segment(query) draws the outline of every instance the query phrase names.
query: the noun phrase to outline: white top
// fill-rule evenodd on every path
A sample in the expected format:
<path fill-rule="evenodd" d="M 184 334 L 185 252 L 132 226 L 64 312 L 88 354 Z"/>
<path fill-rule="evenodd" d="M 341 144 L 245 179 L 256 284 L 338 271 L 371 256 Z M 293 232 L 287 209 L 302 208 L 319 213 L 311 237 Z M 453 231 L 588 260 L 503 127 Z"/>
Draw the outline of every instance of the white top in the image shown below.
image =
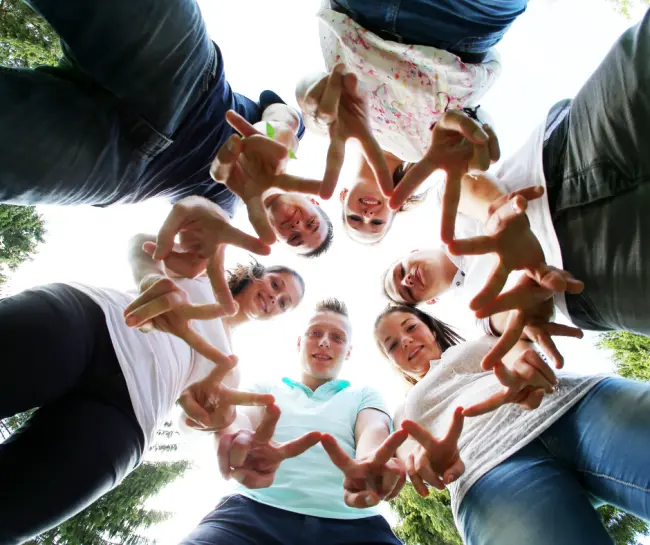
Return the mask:
<path fill-rule="evenodd" d="M 531 229 L 538 239 L 544 253 L 547 264 L 562 269 L 563 263 L 560 245 L 554 228 L 549 206 L 542 161 L 543 141 L 545 126 L 544 123 L 535 131 L 520 150 L 502 162 L 495 171 L 500 189 L 508 193 L 531 186 L 543 186 L 545 190 L 544 195 L 538 199 L 529 201 L 526 214 L 529 220 Z M 464 284 L 460 286 L 463 292 L 463 296 L 472 299 L 485 284 L 497 261 L 496 254 L 473 256 L 453 256 L 445 248 L 444 249 L 450 259 L 461 270 L 466 273 Z M 483 224 L 458 212 L 456 220 L 455 239 L 468 238 L 484 235 Z M 560 293 L 555 296 L 555 303 L 568 318 L 564 294 Z M 442 207 L 442 198 L 445 184 L 440 184 L 435 191 L 438 206 Z M 506 287 L 512 286 L 521 274 L 511 274 Z"/>
<path fill-rule="evenodd" d="M 446 110 L 477 106 L 478 102 L 495 82 L 502 69 L 496 53 L 491 53 L 482 64 L 465 64 L 456 56 L 446 51 L 427 46 L 401 44 L 383 39 L 362 27 L 346 15 L 329 9 L 329 1 L 325 0 L 319 12 L 321 48 L 327 70 L 331 70 L 337 63 L 344 63 L 348 71 L 355 73 L 360 83 L 368 92 L 371 125 L 376 138 L 383 149 L 392 153 L 404 161 L 415 162 L 420 161 L 430 144 L 431 136 L 430 127 Z"/>
<path fill-rule="evenodd" d="M 465 494 L 479 478 L 540 435 L 572 407 L 594 386 L 607 375 L 581 376 L 560 371 L 558 390 L 553 394 L 545 396 L 539 408 L 531 411 L 521 409 L 518 405 L 507 404 L 497 410 L 478 417 L 466 418 L 459 442 L 460 455 L 466 466 L 465 473 L 449 487 L 452 501 L 452 509 L 455 517 Z M 451 347 L 443 353 L 441 360 L 432 361 L 430 371 L 408 394 L 405 404 L 405 416 L 422 424 L 436 437 L 443 437 L 448 429 L 456 407 L 468 407 L 491 396 L 502 388 L 492 371 L 483 371 L 480 362 L 497 340 L 492 337 L 484 337 L 478 340 Z"/>
<path fill-rule="evenodd" d="M 124 310 L 139 294 L 121 292 L 115 290 L 71 283 L 71 285 L 91 297 L 104 311 L 112 342 L 126 382 L 136 416 L 144 434 L 146 452 L 157 428 L 163 424 L 177 399 L 187 386 L 207 376 L 215 364 L 193 350 L 181 339 L 173 335 L 157 331 L 145 333 L 126 325 L 123 314 Z M 221 319 L 210 320 L 195 320 L 192 325 L 196 331 L 215 347 L 227 354 L 232 353 Z M 176 283 L 187 292 L 190 300 L 196 304 L 212 304 L 216 302 L 209 279 L 205 278 L 194 279 L 175 279 Z"/>

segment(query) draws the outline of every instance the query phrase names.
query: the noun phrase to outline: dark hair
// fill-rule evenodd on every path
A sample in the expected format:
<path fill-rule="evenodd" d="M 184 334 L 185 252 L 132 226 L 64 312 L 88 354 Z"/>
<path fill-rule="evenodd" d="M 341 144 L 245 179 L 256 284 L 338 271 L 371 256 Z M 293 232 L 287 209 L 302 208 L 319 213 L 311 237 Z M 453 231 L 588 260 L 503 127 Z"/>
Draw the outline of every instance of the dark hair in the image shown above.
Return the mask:
<path fill-rule="evenodd" d="M 344 302 L 336 298 L 331 297 L 323 300 L 317 303 L 315 308 L 316 312 L 325 312 L 327 311 L 336 313 L 349 318 L 347 307 Z"/>
<path fill-rule="evenodd" d="M 329 217 L 325 212 L 320 206 L 316 206 L 317 210 L 319 213 L 322 219 L 326 223 L 327 227 L 327 231 L 326 236 L 322 243 L 318 247 L 311 251 L 300 255 L 307 258 L 313 258 L 318 257 L 327 251 L 330 247 L 332 243 L 333 239 L 333 225 Z"/>
<path fill-rule="evenodd" d="M 252 261 L 248 265 L 239 263 L 227 271 L 228 279 L 228 286 L 233 297 L 244 291 L 252 281 L 261 279 L 269 273 L 288 273 L 295 277 L 301 287 L 303 295 L 305 291 L 305 283 L 301 275 L 294 270 L 284 266 L 273 266 L 267 267 L 260 263 L 255 259 L 251 257 Z"/>
<path fill-rule="evenodd" d="M 443 353 L 450 347 L 458 344 L 465 340 L 455 330 L 445 323 L 411 305 L 397 305 L 389 304 L 379 315 L 376 320 L 374 326 L 375 332 L 382 319 L 391 314 L 398 312 L 405 312 L 413 315 L 426 325 L 431 332 L 435 334 L 436 342 Z M 397 369 L 405 380 L 411 385 L 417 384 L 418 380 L 405 373 L 399 366 Z M 383 348 L 378 339 L 375 339 L 378 347 L 383 356 L 387 357 Z"/>

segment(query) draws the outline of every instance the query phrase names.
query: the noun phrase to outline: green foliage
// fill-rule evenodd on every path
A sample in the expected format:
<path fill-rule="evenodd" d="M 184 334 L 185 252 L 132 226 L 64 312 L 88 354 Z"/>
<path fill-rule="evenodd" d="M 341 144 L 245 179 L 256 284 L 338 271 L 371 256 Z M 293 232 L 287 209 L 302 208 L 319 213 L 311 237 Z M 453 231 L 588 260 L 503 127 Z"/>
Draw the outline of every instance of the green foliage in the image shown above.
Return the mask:
<path fill-rule="evenodd" d="M 650 529 L 648 524 L 643 520 L 609 505 L 599 507 L 598 511 L 606 528 L 616 544 L 617 545 L 637 545 L 637 540 L 639 535 L 646 536 L 650 534 Z"/>
<path fill-rule="evenodd" d="M 644 381 L 650 381 L 650 338 L 623 331 L 607 332 L 601 336 L 598 346 L 602 348 L 606 348 L 613 351 L 613 359 L 616 364 L 618 374 L 624 377 Z"/>
<path fill-rule="evenodd" d="M 61 50 L 58 37 L 54 31 L 47 23 L 21 0 L 0 0 L 0 65 L 11 67 L 32 67 L 40 65 L 56 65 L 61 55 Z"/>
<path fill-rule="evenodd" d="M 169 484 L 183 475 L 190 466 L 190 462 L 183 460 L 144 462 L 122 481 L 119 486 L 109 492 L 76 516 L 29 542 L 32 545 L 108 545 L 116 543 L 123 545 L 149 545 L 152 541 L 141 535 L 142 531 L 169 518 L 172 513 L 148 509 L 143 506 L 147 500 L 155 496 Z M 152 449 L 164 452 L 176 451 L 178 432 L 172 429 L 172 424 L 168 421 L 158 433 L 157 440 Z M 25 422 L 33 411 L 29 411 L 0 421 L 0 431 L 5 430 L 13 432 Z"/>
<path fill-rule="evenodd" d="M 5 270 L 14 270 L 33 254 L 38 243 L 42 242 L 45 231 L 42 220 L 33 207 L 28 207 L 0 204 L 0 285 L 6 281 Z"/>
<path fill-rule="evenodd" d="M 403 540 L 406 545 L 462 545 L 462 541 L 455 526 L 451 509 L 451 502 L 448 490 L 440 492 L 431 489 L 428 498 L 422 498 L 409 483 L 404 488 L 399 496 L 390 502 L 391 507 L 398 517 L 400 521 L 399 525 L 394 529 L 398 537 Z"/>
<path fill-rule="evenodd" d="M 639 5 L 650 5 L 650 0 L 609 0 L 614 6 L 617 12 L 627 19 L 631 18 L 630 10 Z"/>

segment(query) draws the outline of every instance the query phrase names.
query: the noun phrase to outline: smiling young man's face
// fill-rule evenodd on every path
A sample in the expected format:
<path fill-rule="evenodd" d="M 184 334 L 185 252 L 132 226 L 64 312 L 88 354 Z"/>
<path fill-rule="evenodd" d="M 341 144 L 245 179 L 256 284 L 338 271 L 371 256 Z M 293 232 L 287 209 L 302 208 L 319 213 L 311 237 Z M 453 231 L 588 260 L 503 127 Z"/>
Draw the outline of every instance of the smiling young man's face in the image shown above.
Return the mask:
<path fill-rule="evenodd" d="M 314 378 L 324 380 L 330 380 L 337 377 L 345 360 L 349 357 L 351 348 L 351 324 L 347 317 L 332 311 L 323 311 L 317 313 L 310 319 L 305 332 L 299 339 L 299 345 L 301 365 L 304 373 Z"/>
<path fill-rule="evenodd" d="M 320 247 L 327 236 L 328 226 L 317 206 L 308 199 L 302 195 L 290 193 L 272 195 L 266 198 L 264 202 L 270 222 L 279 240 L 287 244 L 298 254 L 306 254 Z"/>

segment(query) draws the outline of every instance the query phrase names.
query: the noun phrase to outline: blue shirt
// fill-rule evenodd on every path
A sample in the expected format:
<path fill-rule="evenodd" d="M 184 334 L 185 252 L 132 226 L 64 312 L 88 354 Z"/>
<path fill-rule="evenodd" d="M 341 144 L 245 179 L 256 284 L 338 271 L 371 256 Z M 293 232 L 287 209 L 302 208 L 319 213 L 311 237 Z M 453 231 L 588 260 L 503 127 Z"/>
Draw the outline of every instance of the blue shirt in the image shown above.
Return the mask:
<path fill-rule="evenodd" d="M 333 380 L 313 391 L 304 385 L 284 377 L 281 382 L 256 386 L 253 391 L 273 394 L 282 412 L 272 440 L 282 442 L 294 439 L 314 430 L 330 434 L 335 437 L 345 452 L 354 459 L 356 452 L 355 427 L 358 413 L 364 409 L 373 408 L 389 414 L 379 393 L 370 388 L 352 388 L 346 380 Z M 270 487 L 262 489 L 248 489 L 238 484 L 236 492 L 257 501 L 278 508 L 302 514 L 320 517 L 342 519 L 355 519 L 378 515 L 378 507 L 362 509 L 351 508 L 344 504 L 343 474 L 333 463 L 320 443 L 301 455 L 284 461 L 278 469 L 274 482 Z"/>
<path fill-rule="evenodd" d="M 235 131 L 226 121 L 225 115 L 228 110 L 233 109 L 252 124 L 260 121 L 264 109 L 275 103 L 284 103 L 280 97 L 271 91 L 264 91 L 257 102 L 237 93 L 233 92 L 225 76 L 223 58 L 219 49 L 215 44 L 217 59 L 217 69 L 208 91 L 202 95 L 179 129 L 172 137 L 174 142 L 153 160 L 137 183 L 137 200 L 141 200 L 150 195 L 162 195 L 174 201 L 192 195 L 205 197 L 219 205 L 232 217 L 239 202 L 238 197 L 228 190 L 225 185 L 215 183 L 210 176 L 209 168 L 218 150 Z M 305 129 L 302 120 L 297 137 L 302 138 Z"/>

